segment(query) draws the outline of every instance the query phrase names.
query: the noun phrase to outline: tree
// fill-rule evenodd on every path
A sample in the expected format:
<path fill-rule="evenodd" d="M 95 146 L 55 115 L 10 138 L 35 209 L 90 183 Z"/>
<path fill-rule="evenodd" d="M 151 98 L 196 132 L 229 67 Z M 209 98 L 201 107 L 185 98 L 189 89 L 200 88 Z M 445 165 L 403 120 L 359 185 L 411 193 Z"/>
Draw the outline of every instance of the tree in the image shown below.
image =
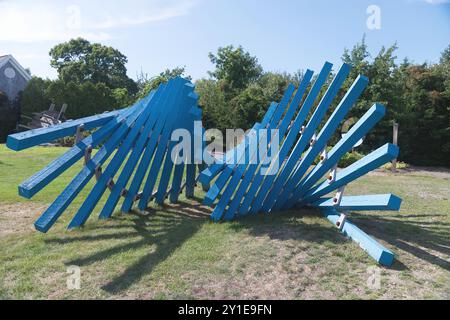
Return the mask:
<path fill-rule="evenodd" d="M 71 82 L 80 84 L 88 81 L 95 84 L 99 83 L 103 83 L 111 89 L 126 88 L 131 95 L 137 92 L 137 87 L 133 80 L 126 75 L 126 68 L 127 58 L 119 50 L 96 43 L 92 44 L 88 41 L 81 38 L 77 38 L 61 44 L 57 45 L 50 50 L 51 62 L 51 66 L 57 69 L 60 80 L 66 83 Z"/>
<path fill-rule="evenodd" d="M 23 91 L 20 103 L 21 107 L 21 112 L 27 114 L 31 114 L 34 112 L 40 112 L 48 109 L 51 103 L 51 100 L 46 94 L 47 89 L 51 81 L 47 80 L 37 77 L 33 77 L 29 82 L 27 86 Z"/>
<path fill-rule="evenodd" d="M 209 57 L 211 61 L 215 66 L 215 70 L 208 73 L 214 78 L 220 81 L 225 92 L 229 92 L 233 94 L 246 88 L 251 83 L 257 80 L 262 75 L 262 67 L 259 65 L 256 57 L 252 56 L 240 46 L 236 49 L 231 45 L 229 46 L 218 48 L 217 54 L 210 53 Z"/>
<path fill-rule="evenodd" d="M 407 78 L 404 94 L 406 109 L 403 115 L 400 132 L 403 133 L 399 138 L 402 157 L 414 164 L 425 165 L 441 165 L 450 166 L 450 159 L 448 155 L 450 154 L 450 61 L 445 55 L 449 52 L 445 50 L 442 56 L 439 64 L 432 64 L 412 65 L 406 69 Z"/>
<path fill-rule="evenodd" d="M 46 95 L 50 98 L 52 102 L 59 106 L 65 103 L 69 106 L 66 113 L 67 117 L 72 119 L 84 117 L 124 107 L 121 103 L 123 100 L 117 102 L 117 94 L 121 95 L 108 87 L 103 83 L 99 83 L 85 82 L 81 84 L 70 82 L 67 83 L 61 80 L 57 80 L 50 83 L 46 91 Z"/>
<path fill-rule="evenodd" d="M 173 69 L 166 69 L 165 71 L 154 77 L 149 77 L 141 71 L 141 73 L 138 77 L 137 85 L 138 87 L 138 97 L 141 98 L 147 96 L 150 91 L 156 89 L 160 84 L 165 83 L 171 79 L 177 77 L 183 77 L 188 80 L 192 80 L 192 78 L 185 74 L 185 67 L 177 67 Z"/>
<path fill-rule="evenodd" d="M 213 79 L 203 79 L 196 82 L 196 91 L 200 97 L 199 103 L 203 110 L 203 120 L 205 128 L 216 128 L 222 130 L 235 127 L 236 128 L 248 129 L 252 127 L 254 123 L 261 120 L 272 101 L 280 101 L 289 83 L 292 82 L 297 86 L 303 75 L 301 71 L 293 76 L 286 73 L 278 73 L 268 72 L 261 75 L 259 79 L 250 85 L 233 97 L 227 96 L 223 90 L 220 82 Z"/>
<path fill-rule="evenodd" d="M 365 36 L 363 36 L 362 41 L 358 43 L 350 50 L 345 49 L 344 53 L 342 57 L 342 61 L 352 66 L 350 73 L 335 100 L 335 104 L 340 101 L 359 75 L 363 75 L 369 77 L 369 84 L 353 107 L 349 111 L 347 118 L 360 118 L 376 102 L 383 104 L 387 109 L 386 115 L 369 133 L 365 138 L 364 143 L 360 148 L 363 151 L 368 152 L 380 146 L 392 137 L 392 120 L 398 121 L 397 112 L 403 104 L 402 91 L 401 87 L 403 79 L 398 67 L 395 62 L 396 56 L 394 55 L 398 45 L 394 44 L 388 48 L 382 47 L 376 56 L 372 59 L 365 42 Z"/>
<path fill-rule="evenodd" d="M 203 126 L 208 129 L 212 128 L 216 128 L 220 130 L 224 130 L 232 127 L 232 117 L 230 117 L 229 107 L 225 97 L 224 93 L 220 88 L 216 80 L 208 79 L 201 79 L 196 82 L 196 87 L 195 91 L 199 94 L 199 106 L 202 108 L 203 114 L 202 118 Z"/>
<path fill-rule="evenodd" d="M 17 99 L 10 101 L 6 94 L 0 90 L 0 143 L 4 143 L 6 141 L 8 134 L 12 133 L 16 127 L 17 122 L 19 117 L 19 108 L 17 103 Z"/>
<path fill-rule="evenodd" d="M 447 47 L 442 53 L 440 60 L 440 64 L 441 64 L 448 67 L 449 65 L 450 67 L 450 45 L 447 46 Z"/>

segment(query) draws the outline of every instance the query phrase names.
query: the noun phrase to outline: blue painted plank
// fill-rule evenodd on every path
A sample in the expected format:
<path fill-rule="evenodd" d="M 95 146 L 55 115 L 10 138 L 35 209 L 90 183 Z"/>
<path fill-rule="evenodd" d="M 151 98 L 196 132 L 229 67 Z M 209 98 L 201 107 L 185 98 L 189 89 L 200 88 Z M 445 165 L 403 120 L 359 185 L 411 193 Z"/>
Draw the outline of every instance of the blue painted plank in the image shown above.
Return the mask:
<path fill-rule="evenodd" d="M 341 122 L 367 86 L 369 81 L 365 76 L 358 76 L 349 90 L 331 115 L 319 134 L 316 141 L 308 150 L 285 185 L 284 189 L 278 197 L 273 207 L 274 211 L 280 210 L 282 208 L 286 209 L 295 205 L 297 195 L 295 194 L 301 192 L 295 189 L 298 184 L 315 159 L 326 146 L 328 141 L 332 136 Z M 294 200 L 288 201 L 292 196 Z"/>
<path fill-rule="evenodd" d="M 49 207 L 37 220 L 35 223 L 35 228 L 41 232 L 47 232 L 73 200 L 93 176 L 97 167 L 103 163 L 109 157 L 126 134 L 130 127 L 143 111 L 143 108 L 137 108 L 127 119 L 114 133 L 107 142 L 95 155 L 69 184 L 64 190 Z"/>
<path fill-rule="evenodd" d="M 378 195 L 371 195 L 349 196 L 344 196 L 337 207 L 334 202 L 334 198 L 322 198 L 311 204 L 311 206 L 315 207 L 324 208 L 333 208 L 337 210 L 354 211 L 396 211 L 400 210 L 400 208 L 402 201 L 399 197 L 391 194 L 382 194 Z"/>
<path fill-rule="evenodd" d="M 394 254 L 360 229 L 350 221 L 348 219 L 343 226 L 342 233 L 354 241 L 374 259 L 380 264 L 389 267 L 391 266 L 394 260 Z M 323 209 L 323 213 L 328 220 L 335 226 L 339 219 L 340 215 L 336 210 L 332 209 Z"/>
<path fill-rule="evenodd" d="M 294 88 L 291 84 L 286 91 L 280 104 L 273 102 L 270 104 L 268 111 L 261 124 L 257 123 L 252 129 L 257 131 L 264 128 L 270 127 L 267 129 L 270 133 L 270 129 L 275 127 L 278 123 L 290 98 L 289 94 L 292 95 Z M 225 165 L 223 170 L 218 178 L 205 196 L 203 203 L 205 205 L 211 206 L 237 167 L 236 163 Z M 245 170 L 245 168 L 242 164 L 246 159 L 257 162 L 257 158 L 255 158 L 257 150 L 253 150 L 249 152 L 250 141 L 255 141 L 253 137 L 246 135 L 242 142 L 233 150 L 237 157 L 235 160 L 239 159 L 239 163 L 241 163 L 240 170 Z M 257 144 L 259 146 L 261 142 L 260 142 L 259 138 Z M 252 134 L 251 130 L 248 134 Z"/>
<path fill-rule="evenodd" d="M 217 179 L 214 183 L 209 189 L 203 200 L 203 204 L 208 206 L 212 206 L 215 200 L 222 190 L 226 184 L 229 179 L 237 169 L 234 165 L 228 164 L 224 168 Z M 247 158 L 249 162 L 253 158 L 253 154 L 249 154 L 249 146 L 256 141 L 258 136 L 257 131 L 265 125 L 258 123 L 256 123 L 252 129 L 254 131 L 249 134 L 244 136 L 244 140 L 235 148 L 238 158 L 239 163 L 243 163 Z M 237 172 L 234 174 L 238 174 Z"/>
<path fill-rule="evenodd" d="M 186 170 L 186 197 L 189 198 L 193 198 L 194 196 L 196 180 L 196 174 L 197 166 L 194 164 L 188 164 Z"/>
<path fill-rule="evenodd" d="M 327 90 L 321 101 L 317 107 L 290 155 L 285 164 L 280 170 L 280 174 L 276 178 L 271 189 L 269 185 L 258 198 L 258 200 L 250 210 L 253 214 L 261 210 L 265 212 L 269 211 L 275 203 L 279 195 L 292 173 L 292 172 L 306 147 L 310 142 L 317 127 L 320 123 L 331 103 L 351 70 L 349 64 L 343 64 Z M 264 194 L 268 195 L 264 201 Z"/>
<path fill-rule="evenodd" d="M 232 176 L 230 181 L 225 190 L 221 196 L 211 215 L 211 219 L 215 221 L 219 221 L 221 219 L 226 206 L 227 205 L 242 177 L 243 172 L 240 167 L 245 167 L 247 164 L 241 164 L 236 169 Z M 261 125 L 256 124 L 254 128 L 255 131 L 251 134 L 245 137 L 246 144 L 250 145 L 255 143 L 255 141 L 259 141 L 259 134 L 258 130 L 260 129 Z M 220 179 L 224 176 L 225 170 L 232 170 L 227 166 L 222 174 L 211 188 L 215 188 Z M 255 154 L 251 154 L 248 158 L 250 162 L 258 156 Z M 227 174 L 227 179 L 229 177 Z"/>
<path fill-rule="evenodd" d="M 180 100 L 183 96 L 188 94 L 193 91 L 193 85 L 188 86 L 185 79 L 181 79 L 185 85 L 181 89 L 176 96 L 176 102 L 173 107 L 171 111 L 175 116 L 170 117 L 167 121 L 160 138 L 158 143 L 158 147 L 155 154 L 148 176 L 143 189 L 141 197 L 138 203 L 138 208 L 142 210 L 146 209 L 155 184 L 160 171 L 162 162 L 167 150 L 169 140 L 174 126 L 177 122 L 177 120 L 182 113 L 180 112 L 184 106 L 180 102 Z"/>
<path fill-rule="evenodd" d="M 311 108 L 328 76 L 329 72 L 331 71 L 332 65 L 327 62 L 324 65 L 302 106 L 293 124 L 277 155 L 275 155 L 275 163 L 279 163 L 281 170 L 285 158 L 291 149 L 293 144 L 299 133 L 301 127 L 306 118 L 309 113 Z M 239 214 L 244 215 L 249 213 L 252 203 L 259 204 L 266 196 L 272 186 L 275 179 L 276 179 L 277 175 L 269 175 L 264 177 L 264 182 L 257 184 L 252 184 L 250 187 L 239 210 Z"/>
<path fill-rule="evenodd" d="M 186 166 L 196 166 L 195 161 L 195 141 L 191 141 L 191 151 L 190 158 L 191 164 L 187 163 L 182 163 L 175 166 L 170 195 L 169 199 L 171 203 L 177 203 L 181 190 L 183 175 Z M 190 137 L 193 137 L 195 140 L 194 133 L 194 121 L 201 121 L 202 114 L 202 110 L 195 105 L 190 112 L 190 119 L 191 123 L 189 127 Z M 194 175 L 193 182 L 189 181 L 189 191 L 186 191 L 188 197 L 194 196 L 195 180 L 195 169 L 194 167 L 193 177 Z M 190 173 L 186 175 L 192 176 L 193 169 L 192 168 L 185 170 Z M 184 161 L 188 160 L 186 155 L 184 155 Z M 200 152 L 203 152 L 201 148 Z"/>
<path fill-rule="evenodd" d="M 149 121 L 144 127 L 132 151 L 132 152 L 113 187 L 109 196 L 99 215 L 99 219 L 105 219 L 111 216 L 119 200 L 123 190 L 124 190 L 136 166 L 149 139 L 149 136 L 159 118 L 162 111 L 159 107 L 162 97 L 167 96 L 166 85 L 161 85 L 151 102 L 152 113 L 150 115 Z"/>
<path fill-rule="evenodd" d="M 300 184 L 301 185 L 300 189 L 301 191 L 297 197 L 300 198 L 322 177 L 337 164 L 343 155 L 350 151 L 357 142 L 367 134 L 374 125 L 384 117 L 386 110 L 383 105 L 376 103 L 364 115 L 348 132 L 330 151 L 328 154 L 328 158 L 322 163 L 317 164 L 315 168 L 308 174 Z"/>
<path fill-rule="evenodd" d="M 195 140 L 191 146 L 191 153 L 190 157 L 192 162 L 187 164 L 186 173 L 186 198 L 194 198 L 195 188 L 197 181 L 196 172 L 197 174 L 197 166 L 195 162 L 196 152 L 204 150 L 196 150 Z M 202 114 L 202 110 L 196 106 L 193 107 L 194 116 L 194 121 L 201 121 Z M 190 127 L 190 131 L 191 137 L 195 138 L 194 125 L 193 121 Z M 198 101 L 198 95 L 197 98 Z"/>
<path fill-rule="evenodd" d="M 280 103 L 281 108 L 277 109 L 276 118 L 274 115 L 274 120 L 272 120 L 271 125 L 266 131 L 266 136 L 271 138 L 271 129 L 277 129 L 282 125 L 289 124 L 291 115 L 289 110 L 286 110 L 288 117 L 285 123 L 279 123 L 283 115 L 286 108 L 291 100 L 291 97 L 295 90 L 295 88 L 291 83 Z M 243 206 L 246 206 L 246 200 L 252 200 L 255 192 L 257 191 L 258 186 L 251 184 L 249 190 L 246 195 L 244 199 Z M 248 175 L 251 175 L 253 178 L 254 171 L 258 168 L 253 165 L 249 171 Z M 263 154 L 260 160 L 266 158 L 266 154 Z M 247 188 L 247 186 L 241 183 L 241 188 Z M 247 180 L 244 175 L 244 181 L 248 181 Z M 296 100 L 293 105 L 298 102 Z M 268 148 L 265 148 L 266 153 Z M 260 143 L 258 147 L 259 149 Z M 296 97 L 292 98 L 295 99 Z M 250 205 L 250 203 L 247 204 Z"/>
<path fill-rule="evenodd" d="M 185 171 L 186 166 L 183 162 L 183 164 L 179 164 L 175 166 L 174 173 L 171 190 L 169 197 L 169 202 L 174 203 L 178 202 L 179 196 L 181 192 L 182 188 L 181 190 L 182 185 L 183 175 Z"/>
<path fill-rule="evenodd" d="M 172 80 L 168 82 L 167 87 L 168 92 L 173 92 L 166 99 L 162 100 L 160 107 L 162 109 L 162 113 L 160 119 L 158 119 L 156 127 L 152 132 L 148 143 L 144 153 L 139 163 L 139 164 L 121 207 L 121 211 L 125 213 L 130 211 L 133 205 L 135 198 L 138 193 L 149 166 L 152 160 L 155 151 L 158 145 L 161 133 L 165 127 L 167 122 L 170 118 L 170 112 L 173 104 L 176 98 L 176 93 L 181 90 L 178 83 L 179 81 Z"/>
<path fill-rule="evenodd" d="M 289 111 L 286 109 L 288 105 L 295 90 L 295 86 L 290 83 L 274 114 L 267 128 L 259 130 L 258 146 L 257 150 L 253 150 L 254 154 L 249 154 L 249 159 L 253 159 L 253 161 L 257 163 L 259 155 L 258 155 L 261 144 L 271 138 L 271 129 L 277 129 L 281 125 L 280 121 L 284 113 Z M 255 172 L 258 167 L 258 164 L 250 164 L 249 167 L 250 169 L 246 172 L 248 177 L 249 176 L 253 177 Z M 212 219 L 218 219 L 217 217 L 223 213 L 222 205 L 218 208 L 212 217 Z M 247 182 L 249 180 L 245 178 L 245 171 L 246 165 L 241 167 L 242 174 L 244 174 L 244 178 L 243 182 Z M 241 183 L 242 188 L 248 187 L 241 182 Z M 223 187 L 225 185 L 219 185 L 219 187 Z M 266 157 L 262 154 L 262 158 Z M 219 213 L 219 209 L 222 210 Z M 221 182 L 219 178 L 218 181 Z M 216 183 L 217 186 L 217 180 Z"/>
<path fill-rule="evenodd" d="M 399 152 L 399 148 L 392 144 L 388 143 L 363 158 L 337 173 L 336 181 L 331 183 L 325 181 L 309 190 L 305 197 L 301 201 L 303 204 L 312 202 L 336 189 L 346 185 L 371 171 L 398 157 Z"/>
<path fill-rule="evenodd" d="M 89 147 L 95 148 L 107 138 L 134 109 L 134 105 L 112 119 L 104 126 L 95 131 L 92 135 L 82 140 L 61 156 L 53 161 L 40 171 L 19 185 L 19 194 L 24 197 L 30 199 L 61 174 L 85 155 L 85 151 Z M 150 96 L 154 95 L 152 92 Z"/>
<path fill-rule="evenodd" d="M 283 184 L 288 177 L 287 173 L 292 169 L 288 168 L 283 170 L 283 164 L 283 163 L 297 137 L 302 125 L 306 119 L 314 102 L 317 98 L 320 92 L 320 90 L 326 81 L 331 70 L 333 64 L 326 62 L 318 76 L 295 120 L 294 123 L 277 155 L 280 165 L 279 174 L 266 176 L 261 186 L 253 185 L 245 197 L 243 202 L 238 212 L 242 215 L 249 213 L 252 203 L 259 207 L 271 188 L 280 189 Z M 331 101 L 330 96 L 333 92 L 332 88 L 334 88 L 341 78 L 344 71 L 340 71 L 320 102 L 315 114 L 320 110 L 327 107 Z M 292 155 L 295 157 L 295 152 L 301 152 L 295 147 Z M 284 166 L 292 166 L 295 164 L 291 164 L 289 161 L 284 164 Z"/>
<path fill-rule="evenodd" d="M 199 181 L 203 184 L 209 184 L 224 168 L 226 164 L 227 163 L 216 163 L 211 165 L 201 172 L 199 177 Z M 278 105 L 277 103 L 272 103 L 269 107 L 269 108 L 264 117 L 261 123 L 268 123 L 272 118 Z M 235 150 L 229 150 L 226 154 L 225 158 L 228 159 L 231 157 L 234 157 Z M 244 139 L 243 141 L 240 143 L 243 143 Z"/>
<path fill-rule="evenodd" d="M 110 181 L 115 175 L 130 152 L 140 133 L 143 128 L 143 126 L 152 125 L 152 119 L 150 116 L 154 108 L 155 104 L 150 101 L 131 128 L 106 168 L 102 173 L 100 177 L 69 224 L 68 228 L 71 229 L 84 225 L 87 220 L 104 193 Z"/>
<path fill-rule="evenodd" d="M 72 120 L 45 128 L 39 128 L 15 134 L 9 135 L 7 139 L 7 147 L 13 150 L 18 151 L 22 150 L 41 144 L 50 142 L 63 137 L 75 135 L 79 126 L 84 125 L 84 130 L 90 130 L 102 126 L 114 118 L 127 110 L 126 108 L 119 110 L 74 120 Z"/>
<path fill-rule="evenodd" d="M 177 142 L 170 140 L 167 148 L 165 160 L 163 166 L 158 188 L 157 193 L 155 198 L 155 202 L 161 205 L 163 204 L 167 193 L 167 188 L 169 184 L 172 175 L 174 164 L 172 157 L 172 152 L 177 144 Z M 192 92 L 188 95 L 182 96 L 180 102 L 181 106 L 179 110 L 177 119 L 173 130 L 169 133 L 170 137 L 167 139 L 170 139 L 173 131 L 177 129 L 188 129 L 191 124 L 192 126 L 192 119 L 189 113 L 192 109 L 197 103 L 198 96 Z M 190 180 L 190 170 L 188 170 L 188 174 L 187 181 L 189 181 L 189 187 L 192 183 L 195 187 L 195 172 L 194 170 L 193 184 Z M 195 165 L 194 168 L 195 171 Z"/>
<path fill-rule="evenodd" d="M 244 176 L 238 188 L 239 182 L 237 178 L 227 188 L 233 190 L 237 188 L 236 194 L 233 197 L 224 217 L 225 220 L 229 220 L 233 219 L 239 204 L 253 176 L 252 184 L 256 185 L 260 185 L 264 177 L 261 172 L 263 166 L 259 166 L 254 164 L 250 164 L 247 170 L 239 177 L 239 181 Z M 313 73 L 311 70 L 307 70 L 291 103 L 279 128 L 279 137 L 280 141 L 283 139 L 290 123 L 297 109 L 301 102 L 312 77 Z M 263 164 L 267 158 L 267 156 L 272 150 L 272 142 L 267 151 L 267 153 L 262 160 Z M 222 195 L 220 202 L 230 201 Z M 224 204 L 215 208 L 219 210 L 225 208 Z"/>

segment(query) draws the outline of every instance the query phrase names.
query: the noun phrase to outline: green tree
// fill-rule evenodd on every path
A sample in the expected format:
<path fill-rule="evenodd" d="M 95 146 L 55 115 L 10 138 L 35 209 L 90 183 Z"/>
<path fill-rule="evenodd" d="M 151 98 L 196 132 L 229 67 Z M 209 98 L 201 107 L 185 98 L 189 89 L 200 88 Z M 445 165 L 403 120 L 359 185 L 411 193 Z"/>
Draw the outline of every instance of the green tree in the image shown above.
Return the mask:
<path fill-rule="evenodd" d="M 121 88 L 126 88 L 130 94 L 136 93 L 137 87 L 134 81 L 127 76 L 126 69 L 127 58 L 117 49 L 96 43 L 91 44 L 88 40 L 78 38 L 57 45 L 50 50 L 51 62 L 51 66 L 57 69 L 59 75 L 59 79 L 67 83 L 72 82 L 81 84 L 86 82 L 99 83 L 103 83 L 108 87 L 112 89 Z"/>
<path fill-rule="evenodd" d="M 23 91 L 20 103 L 21 107 L 21 112 L 26 114 L 30 114 L 34 112 L 40 112 L 44 110 L 48 109 L 52 101 L 46 94 L 47 89 L 51 81 L 47 80 L 37 77 L 33 77 L 28 83 L 28 84 L 24 91 Z"/>
<path fill-rule="evenodd" d="M 209 57 L 211 61 L 215 66 L 215 70 L 208 73 L 214 78 L 220 81 L 224 92 L 234 94 L 239 91 L 243 90 L 250 84 L 258 79 L 261 75 L 263 71 L 262 67 L 258 63 L 258 59 L 247 52 L 240 45 L 237 49 L 231 45 L 229 46 L 219 48 L 216 54 L 210 53 Z"/>
<path fill-rule="evenodd" d="M 142 72 L 138 77 L 137 85 L 138 87 L 138 92 L 137 96 L 140 98 L 147 96 L 150 91 L 156 89 L 160 84 L 165 83 L 171 79 L 177 77 L 182 77 L 188 80 L 192 80 L 191 76 L 186 75 L 185 67 L 177 67 L 173 69 L 166 69 L 165 71 L 154 77 L 150 77 Z"/>
<path fill-rule="evenodd" d="M 216 128 L 222 130 L 232 127 L 232 123 L 233 119 L 230 115 L 228 104 L 223 91 L 220 88 L 217 81 L 210 79 L 201 79 L 196 82 L 196 87 L 195 91 L 199 94 L 199 104 L 202 109 L 203 113 L 202 121 L 205 128 Z"/>
<path fill-rule="evenodd" d="M 406 105 L 406 109 L 400 122 L 400 134 L 399 139 L 402 158 L 412 163 L 422 165 L 439 165 L 450 166 L 450 61 L 448 58 L 448 48 L 443 53 L 439 64 L 432 64 L 412 65 L 406 69 L 407 76 L 406 87 L 404 94 L 404 100 Z"/>
<path fill-rule="evenodd" d="M 52 102 L 59 106 L 67 102 L 68 108 L 66 114 L 67 117 L 72 119 L 84 117 L 124 107 L 117 99 L 113 90 L 108 87 L 103 83 L 99 83 L 85 82 L 81 84 L 73 82 L 66 82 L 59 80 L 50 82 L 45 95 L 50 98 Z"/>
<path fill-rule="evenodd" d="M 340 101 L 359 75 L 363 75 L 369 77 L 369 84 L 356 103 L 349 111 L 347 118 L 359 118 L 376 102 L 383 104 L 387 109 L 386 115 L 366 137 L 364 143 L 360 149 L 366 152 L 373 150 L 392 138 L 392 122 L 394 119 L 398 120 L 397 115 L 403 104 L 402 90 L 401 85 L 404 80 L 395 61 L 396 59 L 395 52 L 398 46 L 395 44 L 387 48 L 382 47 L 378 53 L 373 59 L 365 42 L 365 36 L 363 36 L 362 41 L 358 43 L 350 50 L 345 50 L 342 57 L 342 61 L 352 66 L 350 73 L 343 85 L 337 98 L 334 102 L 334 106 Z M 340 135 L 337 135 L 333 141 L 337 141 Z M 328 115 L 333 111 L 331 107 Z"/>
<path fill-rule="evenodd" d="M 289 83 L 294 83 L 292 76 L 286 73 L 280 73 L 266 72 L 257 81 L 251 84 L 244 90 L 230 101 L 230 105 L 232 110 L 231 114 L 233 118 L 231 124 L 235 127 L 246 129 L 250 129 L 254 124 L 263 118 L 272 101 L 279 102 L 282 98 Z"/>

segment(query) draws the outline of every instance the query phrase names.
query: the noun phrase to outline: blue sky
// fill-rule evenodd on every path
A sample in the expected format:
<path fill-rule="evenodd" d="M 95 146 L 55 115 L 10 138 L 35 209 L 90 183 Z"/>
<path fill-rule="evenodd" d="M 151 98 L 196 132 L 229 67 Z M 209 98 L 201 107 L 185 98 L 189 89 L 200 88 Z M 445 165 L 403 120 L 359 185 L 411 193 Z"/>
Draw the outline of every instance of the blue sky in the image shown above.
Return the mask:
<path fill-rule="evenodd" d="M 294 72 L 299 69 L 310 68 L 318 72 L 325 59 L 339 66 L 344 47 L 350 48 L 366 34 L 366 40 L 373 55 L 384 45 L 390 45 L 397 40 L 399 48 L 396 55 L 400 58 L 407 56 L 415 62 L 437 61 L 441 53 L 450 42 L 450 0 L 302 0 L 165 0 L 89 1 L 83 0 L 57 1 L 0 0 L 0 54 L 13 54 L 24 67 L 29 67 L 34 75 L 53 78 L 57 75 L 49 65 L 48 50 L 56 44 L 78 36 L 118 48 L 128 57 L 128 75 L 134 78 L 141 69 L 151 76 L 168 68 L 185 65 L 188 73 L 197 79 L 207 76 L 207 71 L 213 68 L 208 58 L 208 53 L 228 44 L 241 45 L 257 57 L 265 70 Z M 366 23 L 369 17 L 367 10 L 370 5 L 376 5 L 380 9 L 381 29 L 369 29 Z"/>

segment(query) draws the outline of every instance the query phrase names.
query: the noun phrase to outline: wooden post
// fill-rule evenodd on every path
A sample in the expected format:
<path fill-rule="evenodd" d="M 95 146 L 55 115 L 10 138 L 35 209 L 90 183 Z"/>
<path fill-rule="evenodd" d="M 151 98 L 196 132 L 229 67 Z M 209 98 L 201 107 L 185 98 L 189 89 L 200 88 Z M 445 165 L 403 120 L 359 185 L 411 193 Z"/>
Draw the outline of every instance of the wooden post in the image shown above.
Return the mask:
<path fill-rule="evenodd" d="M 399 124 L 395 122 L 395 120 L 394 119 L 393 126 L 393 144 L 397 146 L 398 144 L 398 134 Z M 392 171 L 395 172 L 397 171 L 397 158 L 395 158 L 392 162 Z"/>

